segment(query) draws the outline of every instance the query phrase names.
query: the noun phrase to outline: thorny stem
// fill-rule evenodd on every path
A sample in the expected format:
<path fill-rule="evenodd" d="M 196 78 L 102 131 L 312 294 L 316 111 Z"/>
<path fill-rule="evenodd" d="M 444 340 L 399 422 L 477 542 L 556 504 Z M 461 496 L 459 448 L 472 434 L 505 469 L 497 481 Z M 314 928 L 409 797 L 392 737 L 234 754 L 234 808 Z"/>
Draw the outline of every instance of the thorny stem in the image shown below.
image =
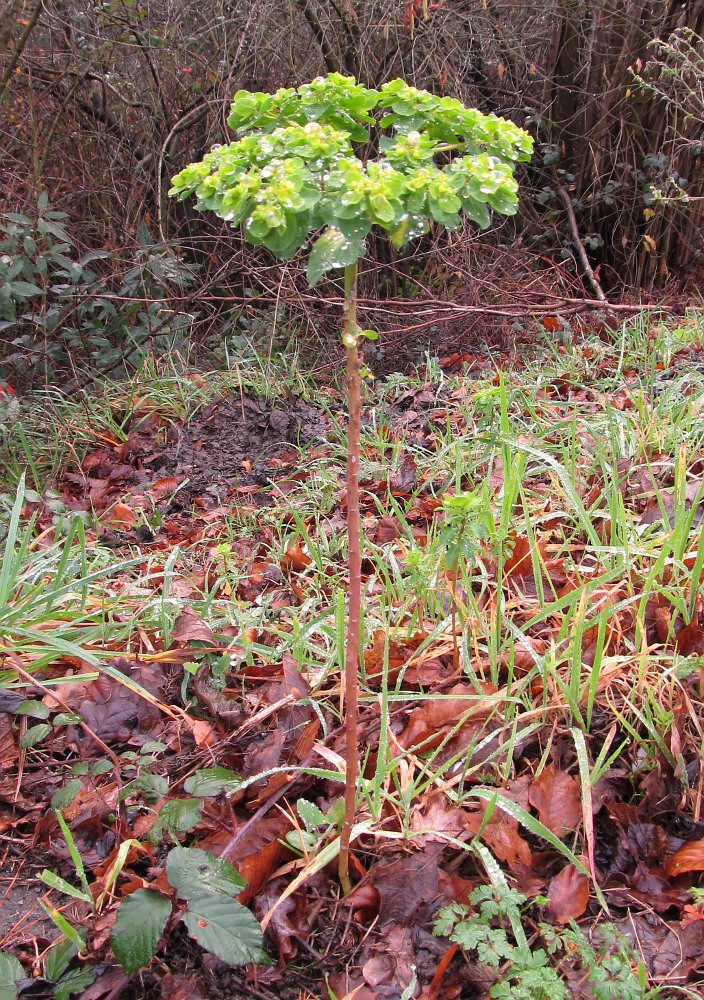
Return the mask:
<path fill-rule="evenodd" d="M 340 839 L 339 876 L 344 894 L 350 893 L 349 860 L 350 841 L 355 815 L 358 756 L 357 737 L 359 652 L 361 628 L 361 541 L 359 499 L 359 474 L 361 407 L 361 362 L 358 344 L 358 329 L 356 315 L 357 293 L 357 264 L 345 267 L 345 287 L 343 340 L 347 357 L 348 427 L 347 464 L 346 469 L 349 592 L 349 603 L 346 644 L 344 690 L 343 694 L 346 744 L 345 814 Z"/>

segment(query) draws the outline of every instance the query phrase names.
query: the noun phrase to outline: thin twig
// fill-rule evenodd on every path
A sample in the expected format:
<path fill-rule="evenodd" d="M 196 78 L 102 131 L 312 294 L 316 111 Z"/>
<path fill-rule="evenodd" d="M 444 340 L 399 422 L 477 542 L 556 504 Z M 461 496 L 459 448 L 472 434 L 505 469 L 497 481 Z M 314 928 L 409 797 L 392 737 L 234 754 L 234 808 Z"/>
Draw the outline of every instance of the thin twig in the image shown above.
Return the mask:
<path fill-rule="evenodd" d="M 570 194 L 564 187 L 560 186 L 558 192 L 565 206 L 572 236 L 583 270 L 599 301 L 604 304 L 609 303 L 589 262 L 584 245 L 581 239 Z"/>

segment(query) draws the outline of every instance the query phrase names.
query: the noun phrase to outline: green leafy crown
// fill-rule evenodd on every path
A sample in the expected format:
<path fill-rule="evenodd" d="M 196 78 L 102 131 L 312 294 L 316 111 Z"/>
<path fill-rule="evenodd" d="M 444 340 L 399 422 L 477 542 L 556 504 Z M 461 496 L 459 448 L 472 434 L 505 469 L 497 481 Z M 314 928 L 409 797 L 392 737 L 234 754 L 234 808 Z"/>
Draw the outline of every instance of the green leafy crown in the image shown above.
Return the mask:
<path fill-rule="evenodd" d="M 275 94 L 237 92 L 227 122 L 239 138 L 228 145 L 216 146 L 198 163 L 192 163 L 174 177 L 170 195 L 183 199 L 195 193 L 199 210 L 211 210 L 235 226 L 242 224 L 246 240 L 285 259 L 304 246 L 310 233 L 325 229 L 312 246 L 307 278 L 313 286 L 327 270 L 356 263 L 365 251 L 364 240 L 374 224 L 385 230 L 397 248 L 428 231 L 430 219 L 451 229 L 459 227 L 461 212 L 484 229 L 490 222 L 490 210 L 509 216 L 518 210 L 514 164 L 531 159 L 532 137 L 508 120 L 467 108 L 454 98 L 435 96 L 396 79 L 373 91 L 335 72 L 294 89 L 281 88 Z M 360 155 L 359 149 L 379 148 L 376 159 Z M 378 119 L 370 112 L 379 109 Z"/>

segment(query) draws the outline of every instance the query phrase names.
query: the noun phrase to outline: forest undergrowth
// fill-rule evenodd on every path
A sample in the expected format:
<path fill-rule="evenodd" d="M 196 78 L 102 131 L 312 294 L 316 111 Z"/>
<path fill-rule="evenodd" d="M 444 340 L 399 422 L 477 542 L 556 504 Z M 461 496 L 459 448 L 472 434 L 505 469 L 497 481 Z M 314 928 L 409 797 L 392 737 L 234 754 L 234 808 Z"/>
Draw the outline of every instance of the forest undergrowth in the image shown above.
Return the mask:
<path fill-rule="evenodd" d="M 694 313 L 680 320 L 641 317 L 615 330 L 510 356 L 488 352 L 431 358 L 414 374 L 366 380 L 361 461 L 364 598 L 357 819 L 352 843 L 352 893 L 343 897 L 336 875 L 345 767 L 340 677 L 346 616 L 345 401 L 336 385 L 318 384 L 287 357 L 239 361 L 229 371 L 197 372 L 170 361 L 149 362 L 136 378 L 68 397 L 55 390 L 0 398 L 0 447 L 5 467 L 0 523 L 0 996 L 196 998 L 200 996 L 376 998 L 701 996 L 704 946 L 702 715 L 704 636 L 702 512 L 704 508 L 704 325 Z"/>

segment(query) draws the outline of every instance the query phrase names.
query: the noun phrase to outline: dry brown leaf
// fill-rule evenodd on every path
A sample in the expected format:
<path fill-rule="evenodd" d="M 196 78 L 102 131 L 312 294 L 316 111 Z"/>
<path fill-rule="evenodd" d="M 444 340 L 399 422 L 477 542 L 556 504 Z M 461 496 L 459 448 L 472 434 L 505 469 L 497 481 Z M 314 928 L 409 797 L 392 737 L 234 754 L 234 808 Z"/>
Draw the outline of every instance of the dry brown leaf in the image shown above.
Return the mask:
<path fill-rule="evenodd" d="M 540 822 L 558 837 L 562 837 L 565 833 L 576 830 L 581 822 L 582 813 L 580 787 L 577 780 L 550 763 L 532 783 L 529 793 L 530 804 L 537 810 Z"/>
<path fill-rule="evenodd" d="M 422 705 L 411 712 L 408 725 L 399 739 L 402 746 L 409 747 L 423 743 L 426 749 L 443 741 L 446 734 L 442 727 L 451 727 L 465 716 L 464 725 L 475 726 L 485 722 L 494 707 L 494 703 L 489 698 L 485 700 L 477 691 L 476 687 L 466 684 L 457 684 L 449 692 L 449 696 L 444 698 L 429 698 Z M 483 690 L 487 696 L 495 693 L 496 689 L 486 683 Z"/>
<path fill-rule="evenodd" d="M 401 532 L 396 518 L 385 515 L 379 519 L 376 528 L 376 542 L 381 545 L 388 543 L 400 537 Z"/>
<path fill-rule="evenodd" d="M 149 489 L 150 493 L 155 500 L 161 499 L 173 492 L 177 489 L 179 482 L 175 477 L 165 477 L 157 480 L 153 483 Z"/>
<path fill-rule="evenodd" d="M 292 572 L 299 573 L 304 571 L 307 566 L 311 565 L 313 560 L 301 548 L 300 543 L 297 542 L 288 548 L 281 559 L 281 565 L 285 572 Z"/>
<path fill-rule="evenodd" d="M 199 979 L 181 975 L 174 975 L 167 973 L 162 976 L 160 986 L 160 1000 L 206 1000 L 207 994 Z"/>
<path fill-rule="evenodd" d="M 702 655 L 704 652 L 704 632 L 699 627 L 697 622 L 694 620 L 678 632 L 675 641 L 675 647 L 679 654 L 686 657 L 692 654 Z"/>
<path fill-rule="evenodd" d="M 506 862 L 514 873 L 522 873 L 531 868 L 533 863 L 533 856 L 528 843 L 520 834 L 517 820 L 499 808 L 495 808 L 481 835 L 482 840 L 498 860 Z M 484 821 L 487 803 L 481 803 L 477 809 L 466 814 L 465 826 L 472 835 L 477 835 Z"/>
<path fill-rule="evenodd" d="M 267 882 L 254 900 L 254 911 L 258 919 L 262 920 L 269 910 L 274 910 L 267 927 L 267 932 L 275 941 L 280 964 L 283 968 L 287 962 L 296 957 L 299 950 L 299 939 L 306 939 L 305 924 L 305 916 L 306 898 L 300 894 L 295 894 L 278 903 L 279 899 L 286 888 L 287 882 L 285 878 L 279 877 Z"/>
<path fill-rule="evenodd" d="M 574 865 L 568 865 L 551 880 L 547 893 L 548 901 L 546 913 L 551 921 L 561 925 L 568 924 L 570 920 L 579 918 L 585 912 L 589 899 L 589 878 L 578 871 Z"/>
<path fill-rule="evenodd" d="M 438 861 L 442 849 L 433 845 L 416 854 L 404 856 L 393 861 L 376 863 L 370 870 L 367 877 L 379 893 L 380 898 L 379 913 L 379 923 L 381 927 L 391 924 L 409 926 L 414 920 L 419 909 L 435 900 L 438 896 Z"/>
<path fill-rule="evenodd" d="M 185 607 L 178 616 L 174 624 L 172 632 L 172 640 L 181 643 L 187 643 L 193 641 L 205 642 L 211 645 L 215 645 L 215 638 L 209 625 L 190 608 Z"/>
<path fill-rule="evenodd" d="M 465 830 L 465 810 L 451 803 L 443 792 L 437 792 L 425 798 L 419 805 L 412 809 L 410 828 L 415 834 L 412 839 L 419 845 L 430 841 L 447 843 L 447 837 L 442 834 L 456 838 Z M 421 834 L 419 831 L 428 831 Z"/>
<path fill-rule="evenodd" d="M 118 526 L 133 526 L 137 524 L 137 517 L 133 509 L 124 503 L 120 502 L 112 506 L 107 519 L 107 523 Z"/>
<path fill-rule="evenodd" d="M 364 666 L 368 678 L 378 677 L 382 674 L 385 658 L 389 679 L 394 680 L 398 675 L 401 669 L 407 665 L 421 644 L 428 637 L 426 632 L 417 632 L 402 640 L 396 640 L 390 639 L 386 630 L 380 629 L 375 632 L 372 646 L 364 651 Z M 437 669 L 432 674 L 437 678 Z"/>
<path fill-rule="evenodd" d="M 671 877 L 691 871 L 704 871 L 704 839 L 699 839 L 685 844 L 672 855 L 664 860 L 663 865 L 667 874 Z"/>
<path fill-rule="evenodd" d="M 533 565 L 531 555 L 531 546 L 527 537 L 512 535 L 510 540 L 514 542 L 510 555 L 504 560 L 504 572 L 506 576 L 529 577 L 533 577 Z"/>

